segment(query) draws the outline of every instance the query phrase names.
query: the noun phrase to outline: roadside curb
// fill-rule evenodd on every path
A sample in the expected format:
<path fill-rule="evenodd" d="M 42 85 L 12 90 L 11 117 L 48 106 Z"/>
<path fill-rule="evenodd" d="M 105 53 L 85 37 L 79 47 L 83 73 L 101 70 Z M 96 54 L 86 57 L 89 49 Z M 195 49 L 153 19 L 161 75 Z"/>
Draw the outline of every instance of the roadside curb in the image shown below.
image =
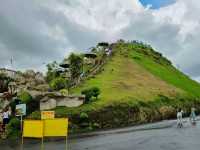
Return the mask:
<path fill-rule="evenodd" d="M 148 125 L 136 126 L 126 128 L 118 129 L 103 131 L 93 132 L 89 133 L 85 133 L 70 135 L 69 138 L 70 139 L 85 138 L 95 136 L 101 136 L 105 135 L 116 134 L 132 132 L 142 131 L 153 130 L 157 130 L 161 129 L 170 128 L 174 126 L 175 124 L 176 126 L 176 121 L 169 121 L 169 123 L 166 123 L 166 121 L 164 121 L 160 123 L 146 124 Z"/>
<path fill-rule="evenodd" d="M 69 135 L 69 139 L 88 138 L 86 137 L 99 136 L 108 135 L 124 133 L 132 132 L 143 131 L 152 130 L 156 130 L 170 128 L 177 125 L 177 121 L 175 120 L 165 120 L 161 122 L 147 124 L 141 125 L 130 127 L 128 127 L 120 129 L 112 129 L 104 131 L 100 131 L 87 133 L 73 134 L 75 135 Z M 189 118 L 184 118 L 183 121 L 185 123 L 187 123 L 189 120 Z M 200 117 L 197 117 L 196 121 L 200 121 Z"/>

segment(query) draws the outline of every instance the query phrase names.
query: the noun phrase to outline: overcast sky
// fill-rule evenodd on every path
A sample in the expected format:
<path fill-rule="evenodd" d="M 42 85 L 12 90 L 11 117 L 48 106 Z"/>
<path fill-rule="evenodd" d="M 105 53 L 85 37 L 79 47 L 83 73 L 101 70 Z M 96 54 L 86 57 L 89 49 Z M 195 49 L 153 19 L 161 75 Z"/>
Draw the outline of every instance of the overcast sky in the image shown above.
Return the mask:
<path fill-rule="evenodd" d="M 156 0 L 141 0 L 143 1 L 135 0 L 3 0 L 0 6 L 0 67 L 4 67 L 11 68 L 10 59 L 13 58 L 13 68 L 23 70 L 29 68 L 37 70 L 44 70 L 45 64 L 54 60 L 60 60 L 73 51 L 84 51 L 102 41 L 107 41 L 112 42 L 118 39 L 122 38 L 126 40 L 140 40 L 150 44 L 157 50 L 161 52 L 171 60 L 177 66 L 183 71 L 192 77 L 193 79 L 200 80 L 200 54 L 199 50 L 200 46 L 200 0 Z"/>

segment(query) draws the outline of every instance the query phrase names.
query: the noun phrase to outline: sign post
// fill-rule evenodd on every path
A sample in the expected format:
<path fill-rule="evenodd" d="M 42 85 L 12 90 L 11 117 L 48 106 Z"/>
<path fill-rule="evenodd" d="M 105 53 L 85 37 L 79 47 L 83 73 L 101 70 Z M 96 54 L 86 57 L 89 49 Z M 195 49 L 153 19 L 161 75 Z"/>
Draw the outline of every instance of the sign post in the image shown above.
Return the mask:
<path fill-rule="evenodd" d="M 27 115 L 26 114 L 26 104 L 18 104 L 20 105 L 16 105 L 16 116 L 20 116 L 21 126 L 21 132 L 23 128 L 23 126 L 22 128 L 23 124 L 23 116 Z"/>

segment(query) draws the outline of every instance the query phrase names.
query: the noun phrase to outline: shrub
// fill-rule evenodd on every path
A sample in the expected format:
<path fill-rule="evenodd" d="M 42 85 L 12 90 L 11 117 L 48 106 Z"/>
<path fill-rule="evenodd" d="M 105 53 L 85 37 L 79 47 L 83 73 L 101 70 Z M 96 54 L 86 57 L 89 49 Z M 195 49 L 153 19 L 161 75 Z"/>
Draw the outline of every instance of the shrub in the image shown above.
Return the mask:
<path fill-rule="evenodd" d="M 81 112 L 80 117 L 80 119 L 88 119 L 88 114 L 84 112 Z"/>
<path fill-rule="evenodd" d="M 18 97 L 21 101 L 21 102 L 26 104 L 32 101 L 32 97 L 27 91 L 23 91 L 19 93 Z"/>
<path fill-rule="evenodd" d="M 92 100 L 92 97 L 95 97 L 97 100 L 99 93 L 100 95 L 100 89 L 97 87 L 91 87 L 93 88 L 86 89 L 81 92 L 81 94 L 85 95 L 85 102 L 88 103 Z"/>
<path fill-rule="evenodd" d="M 39 111 L 34 111 L 36 112 L 31 112 L 33 113 L 29 115 L 28 118 L 28 119 L 32 119 L 39 120 L 41 119 L 41 112 Z"/>
<path fill-rule="evenodd" d="M 89 117 L 87 113 L 83 112 L 81 112 L 80 117 L 80 121 L 79 119 L 80 122 L 79 123 L 81 127 L 88 127 L 89 125 Z"/>
<path fill-rule="evenodd" d="M 31 95 L 26 91 L 22 91 L 20 94 L 19 92 L 18 99 L 21 100 L 21 103 L 26 104 L 27 110 L 27 115 L 28 115 L 34 111 L 38 110 L 39 108 L 39 101 L 33 99 Z"/>
<path fill-rule="evenodd" d="M 89 89 L 85 89 L 87 90 L 84 90 L 80 93 L 84 95 L 85 95 L 85 102 L 88 103 L 91 99 L 93 95 L 92 91 Z"/>
<path fill-rule="evenodd" d="M 67 82 L 64 78 L 60 77 L 58 77 L 54 79 L 50 82 L 50 87 L 54 90 L 59 90 L 63 89 L 67 87 Z"/>
<path fill-rule="evenodd" d="M 6 131 L 9 138 L 15 138 L 20 136 L 20 120 L 16 118 L 12 118 L 6 128 Z"/>
<path fill-rule="evenodd" d="M 63 96 L 67 96 L 68 94 L 68 90 L 66 89 L 61 89 L 60 92 Z"/>
<path fill-rule="evenodd" d="M 97 99 L 100 94 L 100 89 L 98 87 L 94 87 L 92 88 L 93 94 L 93 96 Z"/>

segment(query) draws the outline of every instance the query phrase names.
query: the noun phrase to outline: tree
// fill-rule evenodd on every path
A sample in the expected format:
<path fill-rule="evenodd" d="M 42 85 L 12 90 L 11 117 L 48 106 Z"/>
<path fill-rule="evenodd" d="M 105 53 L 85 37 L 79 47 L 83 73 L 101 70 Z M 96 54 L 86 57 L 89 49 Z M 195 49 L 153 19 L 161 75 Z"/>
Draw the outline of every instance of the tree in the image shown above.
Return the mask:
<path fill-rule="evenodd" d="M 70 69 L 69 67 L 71 76 L 71 81 L 76 84 L 78 84 L 78 83 L 80 79 L 80 75 L 82 74 L 83 70 L 83 57 L 80 55 L 78 55 L 73 53 L 69 56 L 68 60 L 69 58 L 70 65 Z"/>
<path fill-rule="evenodd" d="M 54 79 L 50 82 L 50 87 L 54 90 L 59 90 L 63 89 L 68 88 L 68 81 L 61 77 L 58 77 Z"/>
<path fill-rule="evenodd" d="M 58 67 L 59 67 L 57 62 L 55 60 L 53 63 L 49 63 L 47 66 L 47 71 L 48 69 L 46 77 L 47 82 L 49 82 L 53 80 L 54 79 L 59 76 L 59 73 L 57 71 Z"/>

